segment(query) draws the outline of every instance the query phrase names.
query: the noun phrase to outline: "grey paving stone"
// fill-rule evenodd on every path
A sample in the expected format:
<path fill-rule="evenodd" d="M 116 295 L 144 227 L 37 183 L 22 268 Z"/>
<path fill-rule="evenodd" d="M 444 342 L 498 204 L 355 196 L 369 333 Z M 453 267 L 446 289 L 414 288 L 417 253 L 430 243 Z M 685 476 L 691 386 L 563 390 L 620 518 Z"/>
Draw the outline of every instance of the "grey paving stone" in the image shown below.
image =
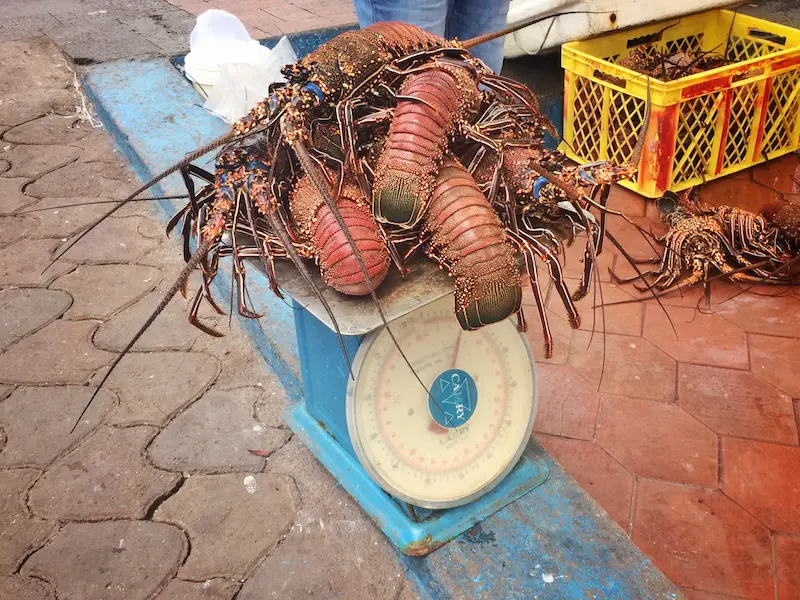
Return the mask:
<path fill-rule="evenodd" d="M 38 202 L 38 198 L 25 195 L 22 191 L 23 186 L 31 180 L 23 178 L 0 177 L 0 215 L 9 215 Z"/>
<path fill-rule="evenodd" d="M 149 329 L 136 343 L 136 350 L 140 352 L 164 350 L 190 350 L 197 339 L 205 334 L 188 322 L 187 313 L 187 300 L 177 297 L 171 301 Z M 128 342 L 147 319 L 155 307 L 163 298 L 163 294 L 156 292 L 147 296 L 101 325 L 94 337 L 94 342 L 97 347 L 111 351 L 120 351 Z"/>
<path fill-rule="evenodd" d="M 115 521 L 98 523 L 70 523 L 64 526 L 51 542 L 30 557 L 22 570 L 23 574 L 40 577 L 54 584 L 59 591 L 59 600 L 148 600 L 170 578 L 186 553 L 186 541 L 182 532 L 174 526 L 146 521 Z"/>
<path fill-rule="evenodd" d="M 231 600 L 241 587 L 241 583 L 220 579 L 212 579 L 201 582 L 184 581 L 177 579 L 173 579 L 167 586 L 156 598 L 156 600 Z"/>
<path fill-rule="evenodd" d="M 375 598 L 396 598 L 404 581 L 402 569 L 398 565 L 395 552 L 378 528 L 374 526 L 352 499 L 317 461 L 298 439 L 294 439 L 268 459 L 266 472 L 292 474 L 301 491 L 302 503 L 291 531 L 284 541 L 264 559 L 242 588 L 237 600 L 266 600 L 270 598 L 335 597 L 357 600 L 371 600 Z"/>
<path fill-rule="evenodd" d="M 283 392 L 271 371 L 266 367 L 264 362 L 237 321 L 233 320 L 233 329 L 229 330 L 227 326 L 227 318 L 223 316 L 220 329 L 226 336 L 222 338 L 216 338 L 209 336 L 201 336 L 194 347 L 194 351 L 206 351 L 213 355 L 223 356 L 223 370 L 215 385 L 215 389 L 229 389 L 254 386 L 270 390 L 278 389 L 278 393 L 284 398 Z"/>
<path fill-rule="evenodd" d="M 4 159 L 0 159 L 0 174 L 6 173 L 10 168 L 10 164 L 8 161 Z M 1 126 L 0 128 L 0 134 L 2 134 L 2 132 L 3 128 Z"/>
<path fill-rule="evenodd" d="M 6 385 L 0 385 L 0 400 L 2 400 L 9 396 L 14 390 L 15 388 L 14 386 Z"/>
<path fill-rule="evenodd" d="M 265 459 L 251 454 L 248 449 L 273 452 L 282 446 L 291 436 L 290 430 L 271 427 L 254 418 L 254 404 L 263 393 L 260 389 L 244 388 L 230 391 L 210 391 L 167 425 L 148 449 L 149 456 L 154 465 L 160 468 L 186 472 L 221 472 L 241 470 L 257 471 L 263 468 Z"/>
<path fill-rule="evenodd" d="M 70 19 L 70 15 L 59 15 L 60 25 L 46 29 L 45 34 L 52 39 L 69 55 L 79 63 L 90 64 L 146 55 L 156 55 L 160 50 L 144 36 L 133 32 L 129 26 L 120 22 L 115 14 L 98 14 L 87 16 L 85 11 L 73 13 L 74 18 Z"/>
<path fill-rule="evenodd" d="M 0 42 L 6 41 L 19 40 L 43 35 L 43 30 L 58 24 L 58 20 L 46 13 L 34 16 L 25 16 L 13 18 L 0 19 Z"/>
<path fill-rule="evenodd" d="M 77 322 L 58 320 L 30 336 L 20 341 L 0 356 L 0 381 L 15 384 L 56 385 L 83 384 L 87 383 L 92 374 L 113 359 L 113 355 L 96 349 L 91 343 L 91 337 L 97 324 L 89 321 Z"/>
<path fill-rule="evenodd" d="M 102 128 L 90 128 L 88 134 L 81 139 L 69 143 L 71 147 L 79 148 L 81 151 L 78 162 L 98 162 L 109 164 L 124 166 L 124 162 L 107 130 Z"/>
<path fill-rule="evenodd" d="M 34 514 L 64 520 L 95 521 L 109 519 L 132 519 L 143 518 L 152 504 L 175 487 L 181 475 L 158 470 L 148 465 L 143 456 L 144 449 L 157 430 L 151 427 L 112 428 L 104 426 L 74 450 L 56 462 L 33 487 L 29 495 L 29 505 Z"/>
<path fill-rule="evenodd" d="M 62 239 L 67 238 L 82 230 L 96 220 L 110 208 L 112 204 L 98 203 L 109 200 L 104 198 L 76 197 L 78 198 L 44 198 L 34 206 L 23 209 L 18 213 L 38 219 L 39 223 L 37 228 L 30 236 L 37 238 L 55 238 Z"/>
<path fill-rule="evenodd" d="M 37 221 L 31 217 L 27 216 L 11 216 L 7 217 L 0 217 L 0 248 L 7 246 L 25 237 L 30 235 L 37 225 Z"/>
<path fill-rule="evenodd" d="M 54 387 L 19 387 L 7 399 L 0 403 L 0 428 L 4 429 L 9 439 L 0 455 L 0 467 L 20 467 L 47 468 L 51 463 L 101 424 L 117 406 L 117 398 L 107 390 L 101 390 L 74 431 L 70 432 L 73 425 L 96 388 L 82 386 L 58 386 Z"/>
<path fill-rule="evenodd" d="M 35 145 L 20 144 L 8 151 L 4 158 L 11 162 L 12 167 L 7 176 L 35 178 L 66 165 L 80 157 L 81 151 L 79 147 L 60 145 Z"/>
<path fill-rule="evenodd" d="M 23 239 L 14 243 L 3 250 L 3 259 L 0 263 L 0 285 L 4 286 L 15 285 L 46 285 L 73 269 L 75 265 L 65 260 L 60 260 L 44 271 L 51 260 L 51 255 L 57 244 L 54 240 Z"/>
<path fill-rule="evenodd" d="M 29 577 L 15 576 L 6 576 L 0 575 L 0 598 L 5 598 L 11 600 L 56 600 L 55 589 L 49 584 L 41 580 Z"/>
<path fill-rule="evenodd" d="M 72 301 L 71 297 L 65 292 L 40 288 L 7 288 L 0 291 L 0 349 L 4 348 L 22 338 L 36 331 L 61 316 L 69 307 Z"/>
<path fill-rule="evenodd" d="M 54 110 L 62 110 L 73 105 L 73 94 L 71 90 L 73 75 L 66 67 L 63 55 L 50 39 L 39 38 L 16 42 L 0 43 L 0 63 L 3 67 L 0 77 L 0 123 L 7 126 L 14 126 Z"/>
<path fill-rule="evenodd" d="M 134 32 L 146 37 L 148 41 L 156 46 L 160 52 L 168 54 L 179 54 L 189 50 L 189 36 L 196 23 L 196 18 L 184 11 L 178 9 L 150 14 L 139 14 L 128 16 L 121 16 L 120 21 Z"/>
<path fill-rule="evenodd" d="M 133 181 L 131 174 L 121 166 L 99 162 L 73 162 L 55 171 L 49 173 L 39 178 L 26 188 L 26 194 L 37 197 L 63 197 L 68 195 L 74 197 L 91 197 L 121 199 L 134 190 L 136 186 Z M 11 130 L 4 135 L 9 136 Z"/>
<path fill-rule="evenodd" d="M 179 577 L 194 580 L 202 580 L 215 577 L 244 578 L 256 564 L 260 557 L 269 552 L 288 531 L 294 520 L 298 500 L 294 483 L 290 477 L 258 474 L 233 473 L 221 475 L 191 475 L 178 492 L 163 503 L 154 514 L 154 520 L 175 523 L 188 532 L 191 542 L 191 553 L 179 572 Z"/>
<path fill-rule="evenodd" d="M 345 525 L 323 519 L 324 530 L 317 522 L 301 529 L 297 524 L 276 550 L 266 557 L 243 586 L 238 600 L 261 600 L 291 598 L 346 598 L 350 600 L 373 600 L 379 598 L 396 598 L 404 582 L 403 573 L 392 550 L 387 547 L 368 546 L 360 533 L 356 534 Z"/>
<path fill-rule="evenodd" d="M 283 417 L 284 412 L 288 404 L 283 388 L 277 381 L 271 380 L 261 388 L 263 392 L 256 402 L 255 406 L 257 418 L 269 426 L 283 428 L 287 427 Z"/>
<path fill-rule="evenodd" d="M 66 291 L 73 297 L 73 303 L 64 317 L 75 320 L 90 319 L 104 320 L 137 301 L 154 289 L 161 279 L 161 273 L 157 268 L 128 264 L 113 264 L 109 265 L 83 265 L 52 283 L 51 288 Z"/>
<path fill-rule="evenodd" d="M 137 217 L 122 219 L 108 219 L 99 225 L 71 248 L 63 257 L 66 260 L 79 263 L 133 263 L 157 246 L 159 242 L 137 235 L 131 235 L 136 233 L 142 219 Z M 66 245 L 62 245 L 59 249 L 60 252 Z"/>
<path fill-rule="evenodd" d="M 215 380 L 219 372 L 219 362 L 210 355 L 199 353 L 168 352 L 140 353 L 133 352 L 124 358 L 109 379 L 106 385 L 120 396 L 120 407 L 111 419 L 114 424 L 122 425 L 143 424 L 164 426 L 174 414 L 188 405 L 202 394 Z"/>
<path fill-rule="evenodd" d="M 6 435 L 4 430 L 0 427 L 0 452 L 2 452 L 5 447 L 7 440 L 7 435 Z"/>
<path fill-rule="evenodd" d="M 81 125 L 77 115 L 67 115 L 49 114 L 10 128 L 3 136 L 4 141 L 20 144 L 27 144 L 38 146 L 60 145 L 79 140 L 88 135 L 90 128 Z"/>
<path fill-rule="evenodd" d="M 32 516 L 25 506 L 24 496 L 40 472 L 30 469 L 18 469 L 20 470 L 0 471 L 0 574 L 11 574 L 19 568 L 20 564 L 29 553 L 46 541 L 55 528 L 54 524 Z"/>

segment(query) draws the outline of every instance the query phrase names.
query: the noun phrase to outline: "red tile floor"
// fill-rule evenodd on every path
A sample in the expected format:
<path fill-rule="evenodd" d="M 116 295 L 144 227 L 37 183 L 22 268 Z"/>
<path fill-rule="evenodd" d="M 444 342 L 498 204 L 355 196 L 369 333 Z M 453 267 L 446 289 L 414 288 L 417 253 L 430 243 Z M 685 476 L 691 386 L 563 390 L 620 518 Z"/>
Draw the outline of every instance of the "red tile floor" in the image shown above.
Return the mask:
<path fill-rule="evenodd" d="M 798 433 L 800 422 L 800 297 L 794 289 L 761 286 L 741 295 L 742 286 L 713 282 L 711 311 L 707 311 L 701 288 L 665 297 L 662 301 L 678 335 L 653 299 L 606 308 L 604 330 L 598 295 L 579 302 L 583 322 L 579 331 L 571 330 L 557 296 L 550 289 L 548 309 L 556 344 L 553 358 L 545 360 L 532 295 L 527 296 L 530 341 L 537 357 L 540 382 L 539 410 L 535 426 L 536 437 L 671 579 L 684 589 L 689 600 L 756 599 L 800 600 L 800 451 Z M 773 199 L 800 200 L 791 178 L 799 163 L 794 154 L 740 175 L 706 185 L 703 194 L 706 200 L 760 208 L 759 204 Z M 654 206 L 632 193 L 616 187 L 611 204 L 648 229 L 662 231 Z M 629 285 L 612 285 L 606 267 L 623 263 L 610 244 L 604 251 L 602 292 L 605 303 L 643 297 Z M 630 253 L 642 257 L 654 254 L 634 227 L 613 218 L 609 229 Z M 576 261 L 566 272 L 573 290 L 581 267 Z M 578 258 L 583 250 L 577 244 L 567 252 Z M 593 313 L 596 333 L 591 334 Z"/>

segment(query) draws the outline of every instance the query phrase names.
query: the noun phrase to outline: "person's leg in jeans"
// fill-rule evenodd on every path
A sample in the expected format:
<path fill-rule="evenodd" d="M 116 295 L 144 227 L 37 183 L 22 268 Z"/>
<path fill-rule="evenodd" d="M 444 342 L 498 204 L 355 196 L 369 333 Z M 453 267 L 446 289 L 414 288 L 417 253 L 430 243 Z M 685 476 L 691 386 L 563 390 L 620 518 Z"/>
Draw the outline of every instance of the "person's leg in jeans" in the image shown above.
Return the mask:
<path fill-rule="evenodd" d="M 464 40 L 500 30 L 506 26 L 510 0 L 454 0 L 448 17 L 444 35 L 449 39 L 456 38 L 460 40 Z M 504 51 L 504 37 L 473 47 L 470 52 L 488 65 L 494 72 L 499 74 L 502 68 Z"/>
<path fill-rule="evenodd" d="M 444 36 L 448 9 L 453 0 L 354 0 L 354 5 L 359 23 L 362 28 L 377 22 L 390 21 L 400 21 L 413 25 L 437 35 Z"/>

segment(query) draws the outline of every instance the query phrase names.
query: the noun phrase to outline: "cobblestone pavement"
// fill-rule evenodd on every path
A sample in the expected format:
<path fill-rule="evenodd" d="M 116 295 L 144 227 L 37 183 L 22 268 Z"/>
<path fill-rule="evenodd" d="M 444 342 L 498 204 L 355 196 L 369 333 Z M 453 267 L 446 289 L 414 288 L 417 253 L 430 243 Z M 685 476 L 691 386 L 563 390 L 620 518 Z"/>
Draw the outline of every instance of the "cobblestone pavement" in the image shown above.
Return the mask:
<path fill-rule="evenodd" d="M 412 598 L 393 553 L 384 538 L 291 433 L 280 418 L 286 402 L 281 388 L 237 326 L 223 339 L 208 338 L 185 323 L 185 307 L 176 300 L 116 372 L 73 434 L 69 431 L 100 376 L 181 268 L 180 250 L 142 203 L 124 209 L 42 275 L 54 249 L 108 207 L 101 204 L 65 209 L 63 205 L 123 198 L 137 184 L 114 152 L 108 134 L 77 119 L 73 77 L 57 47 L 45 39 L 0 43 L 0 424 L 0 598 L 20 600 L 95 600 L 106 599 L 213 600 L 317 597 Z M 249 448 L 273 453 L 266 459 L 248 453 Z"/>

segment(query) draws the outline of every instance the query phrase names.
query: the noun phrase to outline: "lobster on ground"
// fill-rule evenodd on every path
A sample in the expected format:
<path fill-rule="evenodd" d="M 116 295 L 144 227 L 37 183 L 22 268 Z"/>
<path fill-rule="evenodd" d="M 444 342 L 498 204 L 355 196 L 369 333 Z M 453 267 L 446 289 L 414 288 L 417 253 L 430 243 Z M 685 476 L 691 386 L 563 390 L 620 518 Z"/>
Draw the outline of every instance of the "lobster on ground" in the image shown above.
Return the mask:
<path fill-rule="evenodd" d="M 154 178 L 95 222 L 62 250 L 58 257 L 106 217 L 175 170 L 182 171 L 191 201 L 170 223 L 170 229 L 182 221 L 187 267 L 153 314 L 113 363 L 109 374 L 176 292 L 182 289 L 190 271 L 200 267 L 204 280 L 191 305 L 190 320 L 197 325 L 197 308 L 203 298 L 221 312 L 209 289 L 222 257 L 231 256 L 240 314 L 255 318 L 260 316 L 247 306 L 245 259 L 261 260 L 273 291 L 281 295 L 274 268 L 275 258 L 290 259 L 328 313 L 342 341 L 336 320 L 303 259 L 317 259 L 327 283 L 346 293 L 370 294 L 391 336 L 375 292 L 389 267 L 388 256 L 403 270 L 396 242 L 415 238 L 395 230 L 414 227 L 434 202 L 444 200 L 452 175 L 471 180 L 472 175 L 452 161 L 441 176 L 440 163 L 449 149 L 473 143 L 496 154 L 495 172 L 476 221 L 494 232 L 490 246 L 469 242 L 476 232 L 452 229 L 440 202 L 423 229 L 437 239 L 427 250 L 455 272 L 461 326 L 473 328 L 503 319 L 519 310 L 520 285 L 511 248 L 532 248 L 530 240 L 520 242 L 513 229 L 504 241 L 506 228 L 491 220 L 485 206 L 495 206 L 504 148 L 537 145 L 547 121 L 538 113 L 534 96 L 525 86 L 494 74 L 466 51 L 469 47 L 510 32 L 513 28 L 462 43 L 448 41 L 403 23 L 382 23 L 338 36 L 295 64 L 284 67 L 287 83 L 274 86 L 270 96 L 234 125 L 232 132 L 189 154 L 184 160 Z M 214 176 L 190 164 L 214 148 L 233 143 L 220 154 Z M 386 127 L 390 130 L 380 148 L 362 141 L 361 129 Z M 486 249 L 493 265 L 483 273 L 474 270 Z M 588 219 L 572 193 L 578 219 L 588 228 Z M 206 180 L 206 185 L 196 194 L 192 176 Z M 329 151 L 314 145 L 316 139 L 328 138 Z M 429 124 L 426 132 L 415 126 L 415 121 Z M 373 198 L 373 214 L 366 208 L 368 198 Z M 466 211 L 466 205 L 451 206 L 451 210 Z M 476 183 L 467 184 L 476 199 Z M 571 193 L 570 185 L 558 185 Z"/>
<path fill-rule="evenodd" d="M 616 281 L 624 284 L 639 279 L 644 280 L 645 286 L 634 286 L 641 291 L 656 289 L 662 292 L 683 289 L 698 283 L 708 284 L 711 280 L 712 269 L 734 281 L 762 284 L 784 284 L 790 282 L 790 275 L 781 272 L 785 263 L 791 259 L 790 247 L 781 243 L 778 229 L 763 216 L 730 206 L 702 206 L 694 197 L 691 188 L 681 196 L 668 192 L 659 201 L 660 217 L 669 229 L 659 240 L 664 246 L 662 257 L 641 262 L 656 262 L 659 266 L 638 277 L 622 279 L 612 273 Z"/>

